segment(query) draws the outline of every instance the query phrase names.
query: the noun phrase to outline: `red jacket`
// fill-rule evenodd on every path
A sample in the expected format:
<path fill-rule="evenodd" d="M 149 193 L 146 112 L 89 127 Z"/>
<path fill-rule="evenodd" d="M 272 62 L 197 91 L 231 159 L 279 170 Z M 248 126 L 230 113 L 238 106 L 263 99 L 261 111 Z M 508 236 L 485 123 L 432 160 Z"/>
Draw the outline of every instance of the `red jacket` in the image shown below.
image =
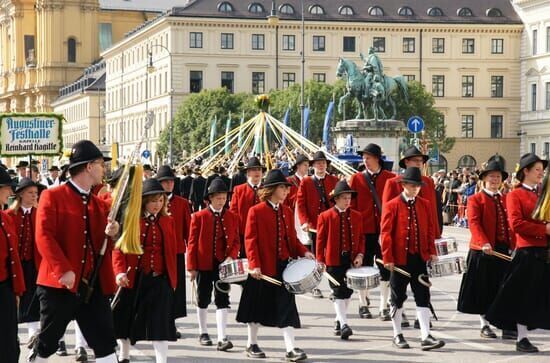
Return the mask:
<path fill-rule="evenodd" d="M 65 288 L 58 281 L 65 272 L 72 271 L 76 274 L 75 286 L 70 290 L 75 293 L 81 278 L 82 262 L 84 254 L 86 223 L 83 206 L 83 201 L 80 195 L 67 183 L 44 191 L 41 195 L 37 212 L 35 238 L 38 250 L 42 258 L 38 273 L 37 284 L 57 288 Z M 87 203 L 92 244 L 97 255 L 103 244 L 109 207 L 91 192 Z M 105 254 L 105 259 L 99 271 L 99 275 L 102 291 L 106 295 L 114 293 L 116 288 L 112 267 L 110 263 L 112 245 L 110 241 Z"/>
<path fill-rule="evenodd" d="M 280 257 L 276 255 L 277 231 L 276 216 L 272 207 L 266 202 L 262 202 L 250 209 L 248 216 L 245 234 L 245 247 L 250 269 L 260 268 L 262 273 L 269 276 L 276 276 L 276 260 Z M 295 229 L 293 212 L 286 206 L 282 204 L 279 207 L 279 213 L 282 213 L 282 221 L 284 229 L 284 236 L 280 242 L 285 244 L 288 243 L 288 249 L 283 257 L 286 258 L 290 257 L 295 258 L 304 256 L 308 249 L 300 243 L 297 238 Z"/>
<path fill-rule="evenodd" d="M 373 196 L 365 178 L 364 172 L 355 173 L 350 180 L 350 187 L 357 192 L 356 198 L 352 199 L 352 208 L 360 212 L 362 216 L 363 230 L 363 234 L 372 234 L 379 233 L 381 213 L 379 213 L 375 205 Z M 384 188 L 388 180 L 394 178 L 395 174 L 385 170 L 381 170 L 374 183 L 379 198 L 382 203 Z"/>
<path fill-rule="evenodd" d="M 317 219 L 320 213 L 327 209 L 325 205 L 321 202 L 322 201 L 315 183 L 313 176 L 308 176 L 303 178 L 298 191 L 296 200 L 300 224 L 309 223 L 311 228 L 317 229 Z M 327 174 L 324 179 L 325 193 L 325 198 L 331 208 L 335 204 L 330 201 L 330 194 L 333 190 L 338 182 L 338 177 Z"/>
<path fill-rule="evenodd" d="M 532 219 L 531 215 L 537 203 L 538 195 L 531 191 L 529 191 L 523 187 L 519 187 L 507 194 L 507 201 L 508 219 L 510 226 L 516 236 L 516 248 L 535 247 L 547 247 L 547 243 L 546 225 L 544 222 Z"/>
<path fill-rule="evenodd" d="M 41 258 L 36 246 L 34 232 L 36 229 L 36 208 L 33 207 L 31 210 L 31 232 L 33 244 L 33 258 L 37 271 L 40 265 Z M 19 208 L 17 212 L 12 209 L 8 209 L 6 212 L 12 219 L 17 232 L 17 237 L 21 236 L 22 232 L 23 222 L 23 209 Z M 19 246 L 21 245 L 21 241 L 19 241 Z M 20 256 L 21 260 L 24 257 Z M 18 247 L 18 252 L 20 249 Z"/>
<path fill-rule="evenodd" d="M 318 229 L 316 244 L 316 256 L 317 260 L 324 263 L 328 266 L 340 266 L 341 249 L 340 242 L 341 234 L 340 227 L 340 218 L 339 213 L 334 207 L 320 214 L 317 225 Z M 350 255 L 352 262 L 359 253 L 364 254 L 365 243 L 364 242 L 364 236 L 362 228 L 362 217 L 360 213 L 350 208 L 349 213 L 351 229 L 351 253 Z M 345 232 L 346 239 L 350 236 L 347 230 Z"/>
<path fill-rule="evenodd" d="M 437 199 L 435 190 L 435 186 L 432 178 L 426 176 L 422 176 L 422 180 L 425 184 L 422 186 L 418 196 L 428 200 L 433 211 L 434 218 L 434 222 L 438 224 L 437 213 Z M 382 204 L 384 205 L 390 200 L 401 194 L 403 188 L 399 181 L 400 176 L 396 176 L 386 182 L 384 189 L 382 200 Z M 435 230 L 435 238 L 441 238 L 439 226 Z"/>
<path fill-rule="evenodd" d="M 171 287 L 175 289 L 177 284 L 176 242 L 176 238 L 175 224 L 173 218 L 169 216 L 161 216 L 158 220 L 158 225 L 162 232 L 164 256 L 165 270 L 168 276 Z M 138 270 L 138 261 L 141 263 L 139 255 L 129 254 L 125 254 L 118 249 L 113 249 L 112 267 L 116 275 L 126 272 L 130 283 L 129 288 L 134 286 L 136 275 L 136 270 Z M 145 233 L 148 221 L 142 217 L 140 222 L 141 234 L 141 244 L 145 239 Z M 127 273 L 129 266 L 131 270 Z"/>
<path fill-rule="evenodd" d="M 173 194 L 168 201 L 168 210 L 175 222 L 177 239 L 176 243 L 176 248 L 177 254 L 184 254 L 186 251 L 186 245 L 188 241 L 189 229 L 191 218 L 190 205 L 188 200 L 182 197 L 177 196 Z"/>
<path fill-rule="evenodd" d="M 242 184 L 235 187 L 232 194 L 230 208 L 231 212 L 237 215 L 239 219 L 239 233 L 244 234 L 247 218 L 248 213 L 250 208 L 256 204 L 254 201 L 254 191 L 252 187 L 247 183 Z M 259 202 L 259 196 L 258 199 Z"/>
<path fill-rule="evenodd" d="M 0 248 L 2 252 L 0 252 L 0 276 L 11 279 L 12 288 L 15 294 L 19 296 L 22 295 L 25 290 L 24 276 L 21 263 L 18 252 L 18 241 L 17 234 L 13 220 L 5 211 L 0 211 L 0 227 L 3 231 L 0 234 Z"/>
<path fill-rule="evenodd" d="M 382 214 L 381 225 L 381 244 L 384 263 L 394 263 L 399 266 L 407 265 L 407 246 L 409 212 L 407 204 L 400 195 L 385 204 Z M 436 255 L 435 244 L 435 217 L 429 201 L 421 197 L 417 197 L 415 203 L 417 217 L 419 236 L 420 254 L 423 260 L 427 261 L 431 255 Z"/>
<path fill-rule="evenodd" d="M 481 191 L 468 198 L 468 204 L 467 213 L 468 223 L 471 235 L 469 248 L 475 250 L 482 250 L 482 246 L 488 243 L 494 248 L 497 235 L 497 212 L 495 200 L 485 192 Z M 506 223 L 508 238 L 507 244 L 509 249 L 513 250 L 515 245 L 515 236 L 510 227 L 509 223 Z M 505 214 L 507 210 L 507 196 L 501 196 L 502 203 Z"/>
<path fill-rule="evenodd" d="M 301 183 L 301 181 L 295 174 L 291 176 L 286 179 L 291 183 L 289 194 L 285 200 L 285 204 L 290 207 L 293 211 L 295 210 L 297 194 L 298 193 L 298 189 Z"/>
<path fill-rule="evenodd" d="M 191 221 L 187 255 L 187 270 L 213 271 L 213 266 L 214 254 L 213 247 L 214 216 L 209 206 L 207 208 L 193 214 Z M 234 213 L 224 208 L 222 215 L 222 223 L 225 228 L 226 237 L 222 240 L 226 243 L 216 243 L 216 250 L 220 253 L 217 255 L 222 255 L 236 259 L 240 250 L 239 225 L 239 219 Z"/>

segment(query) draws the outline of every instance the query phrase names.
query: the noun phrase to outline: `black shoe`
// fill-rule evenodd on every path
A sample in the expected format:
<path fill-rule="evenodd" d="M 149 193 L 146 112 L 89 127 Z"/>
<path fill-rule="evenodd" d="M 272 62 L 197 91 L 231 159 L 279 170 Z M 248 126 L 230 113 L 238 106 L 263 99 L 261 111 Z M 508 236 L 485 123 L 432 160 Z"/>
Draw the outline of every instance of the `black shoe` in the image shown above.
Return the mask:
<path fill-rule="evenodd" d="M 75 361 L 80 362 L 87 362 L 88 360 L 88 356 L 85 348 L 83 347 L 79 347 L 75 349 Z"/>
<path fill-rule="evenodd" d="M 513 330 L 502 330 L 502 339 L 505 340 L 516 340 L 517 338 L 517 331 Z"/>
<path fill-rule="evenodd" d="M 118 361 L 120 363 L 130 363 L 130 360 L 128 359 L 123 359 Z"/>
<path fill-rule="evenodd" d="M 481 330 L 480 332 L 480 336 L 483 338 L 495 339 L 497 336 L 488 325 L 485 325 Z"/>
<path fill-rule="evenodd" d="M 532 345 L 528 339 L 529 338 L 524 338 L 517 342 L 516 345 L 516 349 L 518 352 L 531 353 L 535 353 L 539 352 L 538 348 Z"/>
<path fill-rule="evenodd" d="M 334 327 L 334 335 L 336 336 L 340 336 L 341 334 L 341 329 L 340 322 L 338 321 L 336 321 Z"/>
<path fill-rule="evenodd" d="M 286 353 L 286 357 L 285 355 L 286 360 L 291 362 L 295 362 L 307 359 L 307 356 L 304 351 L 298 348 L 296 348 L 291 351 Z"/>
<path fill-rule="evenodd" d="M 420 329 L 419 321 L 417 318 L 414 323 L 414 328 L 416 329 Z M 430 330 L 433 326 L 432 324 L 430 320 Z"/>
<path fill-rule="evenodd" d="M 58 344 L 58 348 L 56 352 L 57 355 L 60 356 L 67 356 L 67 352 L 65 343 L 64 341 L 60 341 Z"/>
<path fill-rule="evenodd" d="M 403 336 L 403 334 L 400 334 L 393 338 L 393 344 L 396 348 L 403 349 L 409 349 L 410 347 L 409 345 Z"/>
<path fill-rule="evenodd" d="M 199 340 L 200 344 L 204 346 L 212 346 L 212 341 L 208 334 L 206 333 L 200 335 Z"/>
<path fill-rule="evenodd" d="M 372 315 L 367 306 L 360 306 L 359 309 L 359 314 L 360 318 L 365 319 L 371 319 L 372 317 Z"/>
<path fill-rule="evenodd" d="M 344 324 L 341 329 L 341 339 L 344 340 L 348 340 L 351 335 L 353 335 L 353 332 L 351 328 L 346 324 Z"/>
<path fill-rule="evenodd" d="M 220 351 L 226 351 L 232 348 L 233 348 L 233 343 L 226 338 L 222 341 L 219 341 L 217 344 L 217 350 Z"/>
<path fill-rule="evenodd" d="M 401 326 L 402 328 L 406 328 L 410 327 L 410 323 L 407 317 L 403 311 L 402 315 L 402 319 Z"/>
<path fill-rule="evenodd" d="M 389 309 L 384 309 L 379 313 L 379 317 L 381 321 L 390 321 L 391 319 L 391 318 L 390 314 Z"/>
<path fill-rule="evenodd" d="M 323 295 L 320 289 L 316 288 L 312 290 L 312 294 L 314 298 L 321 298 L 319 299 L 323 298 Z"/>
<path fill-rule="evenodd" d="M 176 329 L 175 335 L 176 339 L 180 339 L 182 338 L 182 334 L 178 331 Z"/>
<path fill-rule="evenodd" d="M 430 334 L 426 339 L 421 341 L 421 348 L 424 352 L 425 351 L 431 350 L 443 347 L 445 344 L 445 342 L 441 340 L 434 339 Z"/>
<path fill-rule="evenodd" d="M 257 344 L 253 344 L 246 348 L 246 350 L 247 356 L 251 358 L 266 358 L 266 357 L 265 353 L 261 350 Z"/>

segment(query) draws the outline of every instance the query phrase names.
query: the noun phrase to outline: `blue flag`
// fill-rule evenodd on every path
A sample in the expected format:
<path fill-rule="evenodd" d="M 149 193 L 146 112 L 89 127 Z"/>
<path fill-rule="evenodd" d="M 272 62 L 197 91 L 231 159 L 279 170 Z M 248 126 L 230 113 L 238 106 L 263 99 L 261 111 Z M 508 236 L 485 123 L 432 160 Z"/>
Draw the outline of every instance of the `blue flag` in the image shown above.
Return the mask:
<path fill-rule="evenodd" d="M 303 134 L 302 136 L 306 138 L 309 138 L 309 123 L 310 109 L 307 105 L 304 109 L 304 117 Z"/>
<path fill-rule="evenodd" d="M 331 123 L 332 114 L 334 109 L 334 101 L 330 101 L 326 112 L 323 129 L 323 136 L 322 140 L 327 150 L 330 150 L 330 142 L 329 135 Z"/>
<path fill-rule="evenodd" d="M 283 120 L 283 124 L 286 126 L 288 126 L 290 121 L 290 113 L 291 109 L 290 106 L 289 106 L 286 111 Z M 283 128 L 282 137 L 282 147 L 284 147 L 287 145 L 286 132 Z"/>

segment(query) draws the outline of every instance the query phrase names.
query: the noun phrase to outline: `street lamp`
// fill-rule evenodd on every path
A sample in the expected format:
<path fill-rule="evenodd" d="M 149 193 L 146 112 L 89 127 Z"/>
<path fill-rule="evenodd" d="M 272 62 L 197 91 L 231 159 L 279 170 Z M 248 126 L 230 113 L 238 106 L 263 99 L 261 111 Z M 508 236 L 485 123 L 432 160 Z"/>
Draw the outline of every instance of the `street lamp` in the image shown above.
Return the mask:
<path fill-rule="evenodd" d="M 280 88 L 279 87 L 279 76 L 278 69 L 279 61 L 278 50 L 279 52 L 278 46 L 279 48 L 278 28 L 279 18 L 277 14 L 276 8 L 276 4 L 275 0 L 272 0 L 272 7 L 270 15 L 267 18 L 269 25 L 275 28 L 275 61 L 276 83 L 276 89 Z"/>

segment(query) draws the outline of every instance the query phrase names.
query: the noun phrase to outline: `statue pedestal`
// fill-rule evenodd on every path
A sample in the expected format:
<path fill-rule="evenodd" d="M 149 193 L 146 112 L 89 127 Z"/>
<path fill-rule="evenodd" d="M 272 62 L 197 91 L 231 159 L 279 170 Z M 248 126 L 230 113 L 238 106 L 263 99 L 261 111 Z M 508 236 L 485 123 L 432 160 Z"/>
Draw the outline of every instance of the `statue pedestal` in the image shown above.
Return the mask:
<path fill-rule="evenodd" d="M 373 119 L 368 120 L 360 119 L 339 121 L 332 130 L 335 140 L 336 147 L 340 150 L 345 148 L 347 135 L 352 135 L 354 140 L 354 145 L 359 150 L 363 149 L 367 144 L 372 143 L 380 145 L 386 158 L 394 161 L 394 170 L 397 170 L 400 157 L 400 148 L 407 148 L 407 142 L 404 137 L 408 131 L 403 121 L 391 120 L 377 121 Z"/>

